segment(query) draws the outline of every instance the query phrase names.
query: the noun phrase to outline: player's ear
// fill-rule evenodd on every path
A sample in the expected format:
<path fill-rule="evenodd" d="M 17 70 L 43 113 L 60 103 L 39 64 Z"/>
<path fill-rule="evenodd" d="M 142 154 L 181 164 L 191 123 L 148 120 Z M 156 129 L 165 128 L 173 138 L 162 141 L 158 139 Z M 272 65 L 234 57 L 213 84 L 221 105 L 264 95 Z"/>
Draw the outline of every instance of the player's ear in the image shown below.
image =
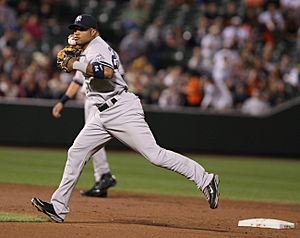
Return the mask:
<path fill-rule="evenodd" d="M 91 33 L 93 37 L 95 37 L 97 33 L 97 30 L 92 28 L 92 29 Z"/>

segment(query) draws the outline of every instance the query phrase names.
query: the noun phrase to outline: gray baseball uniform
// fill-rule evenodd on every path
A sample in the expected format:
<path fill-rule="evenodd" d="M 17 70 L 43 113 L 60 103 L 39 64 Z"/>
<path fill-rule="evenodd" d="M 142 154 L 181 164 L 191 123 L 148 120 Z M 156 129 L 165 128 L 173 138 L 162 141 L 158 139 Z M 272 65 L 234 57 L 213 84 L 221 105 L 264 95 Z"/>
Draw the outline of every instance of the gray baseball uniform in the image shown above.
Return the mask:
<path fill-rule="evenodd" d="M 78 180 L 84 166 L 92 155 L 100 148 L 101 148 L 114 137 L 141 154 L 148 160 L 155 165 L 175 171 L 194 182 L 199 189 L 203 190 L 213 180 L 213 174 L 208 174 L 201 165 L 190 159 L 182 155 L 160 147 L 156 142 L 148 125 L 144 119 L 144 113 L 139 98 L 135 95 L 127 91 L 127 85 L 120 73 L 119 66 L 119 60 L 114 50 L 99 36 L 92 40 L 84 51 L 80 61 L 87 63 L 98 62 L 113 69 L 114 73 L 112 79 L 98 79 L 91 77 L 86 77 L 78 70 L 76 78 L 86 82 L 87 86 L 87 97 L 99 110 L 88 120 L 83 128 L 68 151 L 68 156 L 62 180 L 58 188 L 52 196 L 51 201 L 56 212 L 63 220 L 69 212 L 68 204 L 72 192 Z"/>

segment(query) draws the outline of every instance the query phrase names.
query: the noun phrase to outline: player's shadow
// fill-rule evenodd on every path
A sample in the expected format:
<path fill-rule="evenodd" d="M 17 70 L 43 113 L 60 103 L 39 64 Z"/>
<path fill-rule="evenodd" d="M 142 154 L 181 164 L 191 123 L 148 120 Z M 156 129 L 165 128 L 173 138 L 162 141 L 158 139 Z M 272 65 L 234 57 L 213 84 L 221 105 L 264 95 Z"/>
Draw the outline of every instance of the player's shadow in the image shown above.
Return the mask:
<path fill-rule="evenodd" d="M 141 220 L 119 219 L 115 219 L 112 221 L 72 221 L 66 222 L 64 223 L 81 224 L 118 224 L 139 225 L 143 225 L 157 227 L 162 227 L 174 229 L 181 229 L 194 230 L 203 231 L 220 232 L 224 233 L 229 232 L 228 230 L 220 229 L 214 229 L 202 227 L 189 226 L 177 224 L 158 223 L 147 220 L 139 219 Z"/>

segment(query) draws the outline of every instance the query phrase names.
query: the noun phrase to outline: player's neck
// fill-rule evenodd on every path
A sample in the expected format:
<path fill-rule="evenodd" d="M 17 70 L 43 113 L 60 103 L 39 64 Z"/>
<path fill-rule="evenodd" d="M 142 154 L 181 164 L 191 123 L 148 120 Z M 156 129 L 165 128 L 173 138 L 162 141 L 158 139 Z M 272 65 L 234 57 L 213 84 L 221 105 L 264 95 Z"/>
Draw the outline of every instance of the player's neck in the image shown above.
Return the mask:
<path fill-rule="evenodd" d="M 83 45 L 82 44 L 82 49 L 85 50 L 92 40 L 93 41 L 97 36 L 98 38 L 99 34 L 98 32 L 94 37 L 92 37 L 90 41 Z"/>

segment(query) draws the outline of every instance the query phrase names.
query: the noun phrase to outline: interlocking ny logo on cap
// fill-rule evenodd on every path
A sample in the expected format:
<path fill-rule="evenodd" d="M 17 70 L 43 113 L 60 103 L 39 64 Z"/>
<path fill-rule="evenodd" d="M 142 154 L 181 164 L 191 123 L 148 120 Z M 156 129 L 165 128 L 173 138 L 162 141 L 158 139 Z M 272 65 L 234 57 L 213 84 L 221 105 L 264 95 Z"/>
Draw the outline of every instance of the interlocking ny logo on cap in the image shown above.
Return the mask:
<path fill-rule="evenodd" d="M 97 29 L 97 21 L 93 16 L 86 14 L 81 14 L 76 17 L 74 23 L 68 26 L 69 29 L 73 30 L 79 27 L 86 29 L 92 28 Z"/>
<path fill-rule="evenodd" d="M 76 23 L 80 22 L 82 20 L 82 16 L 80 15 L 81 16 L 77 16 L 75 20 Z"/>

